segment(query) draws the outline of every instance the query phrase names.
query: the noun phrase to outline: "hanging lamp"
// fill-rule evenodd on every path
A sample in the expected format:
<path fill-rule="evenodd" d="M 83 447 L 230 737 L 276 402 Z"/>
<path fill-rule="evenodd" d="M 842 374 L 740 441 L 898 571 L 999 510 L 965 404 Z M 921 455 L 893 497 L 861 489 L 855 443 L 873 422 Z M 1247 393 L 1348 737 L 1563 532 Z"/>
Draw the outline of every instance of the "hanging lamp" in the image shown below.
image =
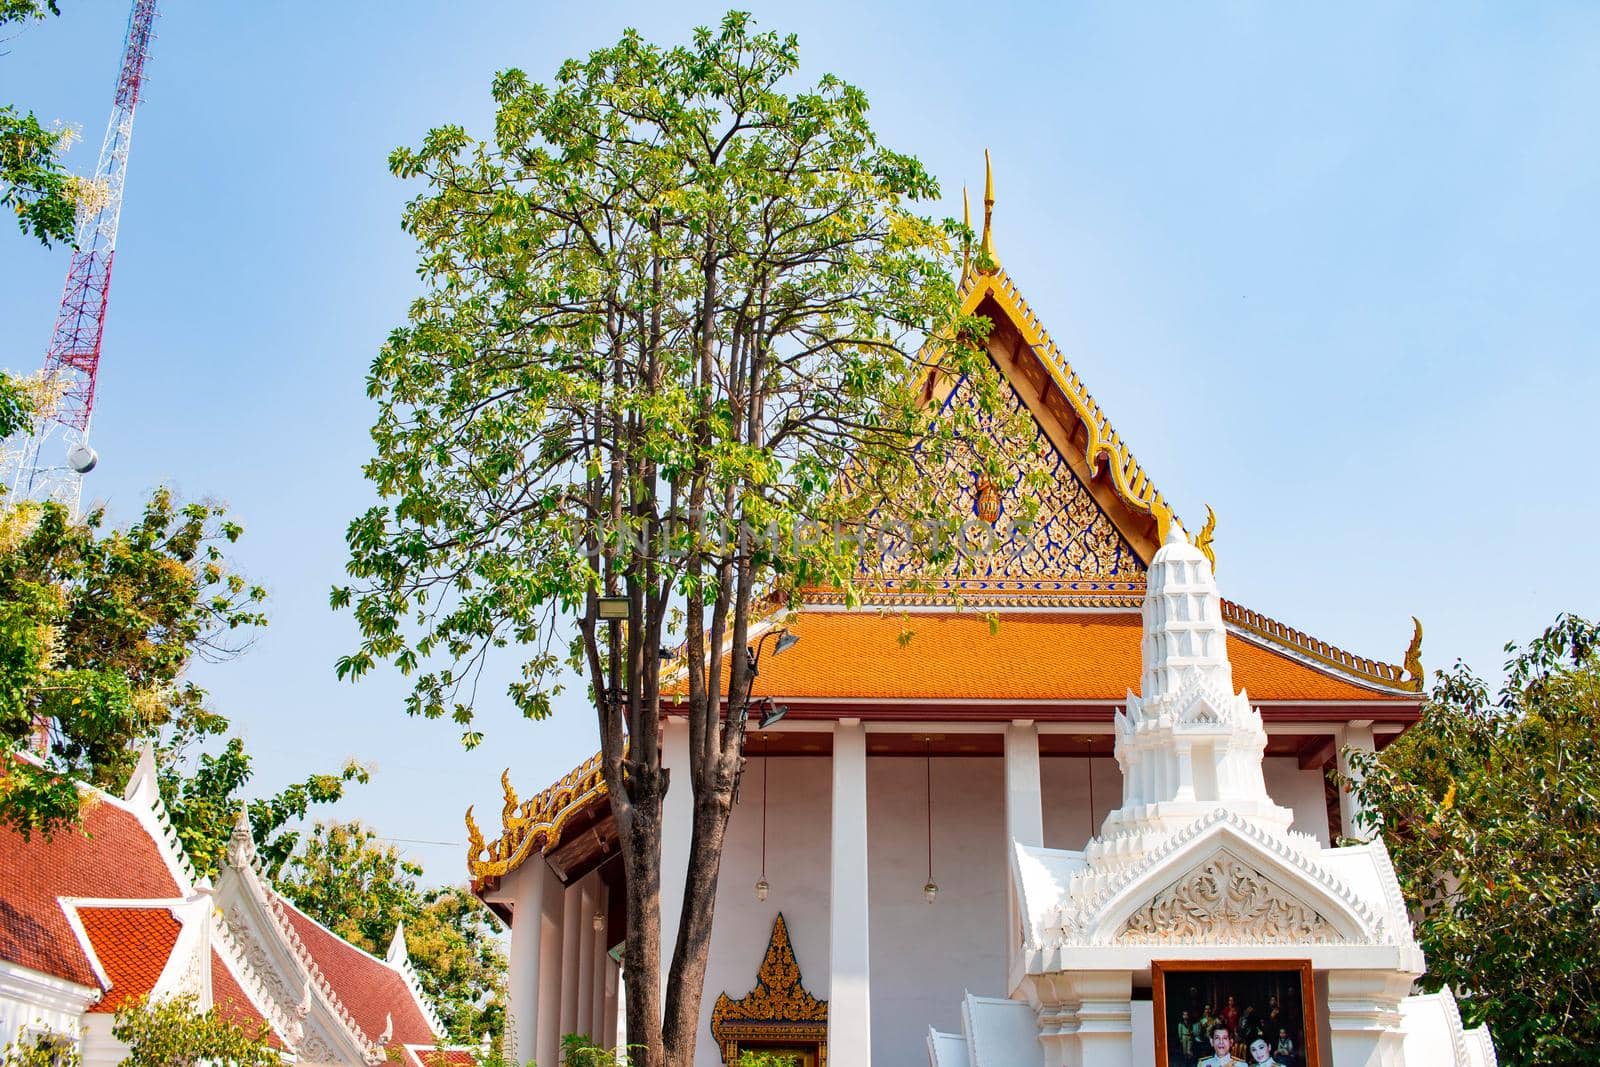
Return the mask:
<path fill-rule="evenodd" d="M 927 823 L 927 881 L 923 888 L 924 897 L 930 905 L 934 902 L 938 892 L 938 887 L 933 877 L 932 862 L 932 804 L 931 781 L 931 739 L 925 736 L 925 768 Z"/>
<path fill-rule="evenodd" d="M 766 855 L 767 799 L 768 758 L 767 753 L 767 735 L 762 733 L 762 787 L 761 810 L 762 817 L 761 828 L 761 872 L 759 880 L 755 885 L 755 892 L 758 902 L 765 902 L 771 889 L 765 874 Z"/>

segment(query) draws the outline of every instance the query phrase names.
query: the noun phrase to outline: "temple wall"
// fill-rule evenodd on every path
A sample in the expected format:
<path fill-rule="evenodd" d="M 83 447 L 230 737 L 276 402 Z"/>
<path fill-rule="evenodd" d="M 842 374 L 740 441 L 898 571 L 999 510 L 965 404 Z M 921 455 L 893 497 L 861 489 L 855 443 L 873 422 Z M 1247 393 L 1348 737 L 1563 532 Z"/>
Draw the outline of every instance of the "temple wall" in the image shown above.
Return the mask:
<path fill-rule="evenodd" d="M 767 879 L 772 889 L 766 902 L 757 902 L 753 888 L 760 875 L 761 793 L 762 764 L 758 744 L 753 741 L 738 803 L 730 819 L 721 871 L 696 1055 L 696 1067 L 717 1067 L 722 1061 L 710 1031 L 710 1015 L 720 992 L 739 998 L 751 990 L 777 914 L 784 913 L 792 945 L 807 989 L 822 1000 L 828 997 L 831 797 L 831 761 L 825 757 L 772 759 L 769 763 L 767 814 Z"/>
<path fill-rule="evenodd" d="M 874 1067 L 923 1067 L 927 1027 L 958 1033 L 963 992 L 1004 996 L 1006 911 L 1004 767 L 1001 759 L 935 758 L 933 762 L 934 874 L 940 893 L 932 906 L 921 895 L 927 868 L 927 817 L 923 760 L 915 758 L 871 758 L 868 762 L 871 1014 Z M 723 858 L 696 1067 L 717 1067 L 722 1062 L 708 1025 L 719 992 L 741 997 L 751 989 L 777 913 L 783 912 L 807 989 L 821 999 L 829 998 L 831 765 L 826 757 L 771 759 L 767 807 L 767 901 L 757 903 L 753 886 L 760 876 L 762 762 L 754 744 Z M 1080 850 L 1090 835 L 1089 783 L 1081 757 L 1045 757 L 1040 761 L 1045 846 Z M 1321 772 L 1300 770 L 1294 758 L 1266 759 L 1266 783 L 1275 800 L 1295 811 L 1295 828 L 1328 840 Z M 1120 801 L 1121 780 L 1113 758 L 1092 759 L 1095 828 Z"/>
<path fill-rule="evenodd" d="M 1044 847 L 1081 851 L 1093 834 L 1098 833 L 1107 813 L 1120 804 L 1122 786 L 1121 775 L 1114 758 L 1040 757 L 1041 795 L 1043 810 Z M 1093 817 L 1090 811 L 1091 773 L 1092 779 Z M 1086 774 L 1086 765 L 1093 769 Z"/>
<path fill-rule="evenodd" d="M 1314 836 L 1325 848 L 1333 844 L 1330 840 L 1323 771 L 1319 769 L 1302 770 L 1295 757 L 1268 757 L 1263 760 L 1263 775 L 1267 791 L 1275 802 L 1292 810 L 1295 815 L 1290 829 Z"/>
<path fill-rule="evenodd" d="M 927 769 L 922 758 L 884 758 L 869 761 L 868 775 L 871 848 L 870 891 L 873 1067 L 922 1067 L 927 1063 L 926 1038 L 928 1027 L 960 1031 L 960 1005 L 965 990 L 1001 996 L 1005 993 L 1007 901 L 1004 765 L 1000 759 L 933 759 L 933 877 L 940 890 L 931 906 L 923 895 L 928 869 Z"/>

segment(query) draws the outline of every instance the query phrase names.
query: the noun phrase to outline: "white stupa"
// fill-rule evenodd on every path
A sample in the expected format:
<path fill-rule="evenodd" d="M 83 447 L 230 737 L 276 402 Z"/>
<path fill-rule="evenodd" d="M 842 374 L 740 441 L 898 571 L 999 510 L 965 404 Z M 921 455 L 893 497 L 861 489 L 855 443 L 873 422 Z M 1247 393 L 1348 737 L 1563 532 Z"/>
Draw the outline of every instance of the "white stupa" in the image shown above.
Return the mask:
<path fill-rule="evenodd" d="M 1464 1031 L 1451 993 L 1412 996 L 1414 981 L 1426 970 L 1382 839 L 1334 848 L 1290 828 L 1293 813 L 1268 796 L 1261 766 L 1267 737 L 1260 713 L 1233 684 L 1220 601 L 1210 563 L 1177 526 L 1149 567 L 1143 617 L 1141 690 L 1115 718 L 1116 756 L 1123 775 L 1123 799 L 1081 853 L 1013 843 L 1012 893 L 1019 919 L 1011 947 L 1008 997 L 967 997 L 961 1034 L 929 1033 L 929 1056 L 934 1067 L 1146 1067 L 1155 1061 L 1151 999 L 1152 961 L 1309 961 L 1315 976 L 1314 1026 L 1325 1067 L 1489 1067 L 1495 1056 L 1486 1030 Z"/>

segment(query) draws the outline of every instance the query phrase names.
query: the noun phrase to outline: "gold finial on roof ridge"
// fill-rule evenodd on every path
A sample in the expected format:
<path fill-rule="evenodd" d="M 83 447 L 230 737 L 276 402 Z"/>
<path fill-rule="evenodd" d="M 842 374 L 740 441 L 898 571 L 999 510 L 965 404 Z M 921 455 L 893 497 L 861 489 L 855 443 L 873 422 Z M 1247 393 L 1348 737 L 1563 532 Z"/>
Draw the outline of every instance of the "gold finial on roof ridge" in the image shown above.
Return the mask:
<path fill-rule="evenodd" d="M 1421 657 L 1421 651 L 1423 636 L 1423 627 L 1418 618 L 1413 616 L 1414 634 L 1403 660 L 1403 665 L 1408 674 L 1407 684 L 1416 691 L 1421 692 L 1425 685 L 1426 676 Z"/>
<path fill-rule="evenodd" d="M 991 159 L 989 150 L 985 148 L 985 167 L 984 220 L 980 248 L 983 255 L 988 261 L 988 268 L 979 268 L 991 274 L 998 265 L 998 259 L 994 251 L 992 240 L 992 213 L 995 201 Z"/>
<path fill-rule="evenodd" d="M 1215 575 L 1216 563 L 1213 546 L 1214 535 L 1217 523 L 1216 515 L 1211 506 L 1206 504 L 1207 519 L 1194 542 L 1194 546 L 1205 555 Z"/>

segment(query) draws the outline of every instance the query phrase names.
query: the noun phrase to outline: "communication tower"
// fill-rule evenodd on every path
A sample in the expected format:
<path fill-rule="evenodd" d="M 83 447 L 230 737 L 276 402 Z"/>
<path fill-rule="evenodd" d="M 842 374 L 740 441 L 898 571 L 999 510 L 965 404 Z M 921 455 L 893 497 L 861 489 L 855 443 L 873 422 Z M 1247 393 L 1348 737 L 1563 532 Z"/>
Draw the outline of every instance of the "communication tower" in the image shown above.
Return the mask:
<path fill-rule="evenodd" d="M 31 432 L 20 434 L 5 443 L 0 455 L 0 482 L 12 502 L 22 499 L 54 500 L 77 512 L 83 474 L 93 469 L 98 458 L 88 442 L 114 255 L 135 112 L 140 97 L 158 0 L 132 0 L 113 107 L 97 164 L 92 202 L 80 207 L 74 250 L 44 364 L 42 393 Z"/>

